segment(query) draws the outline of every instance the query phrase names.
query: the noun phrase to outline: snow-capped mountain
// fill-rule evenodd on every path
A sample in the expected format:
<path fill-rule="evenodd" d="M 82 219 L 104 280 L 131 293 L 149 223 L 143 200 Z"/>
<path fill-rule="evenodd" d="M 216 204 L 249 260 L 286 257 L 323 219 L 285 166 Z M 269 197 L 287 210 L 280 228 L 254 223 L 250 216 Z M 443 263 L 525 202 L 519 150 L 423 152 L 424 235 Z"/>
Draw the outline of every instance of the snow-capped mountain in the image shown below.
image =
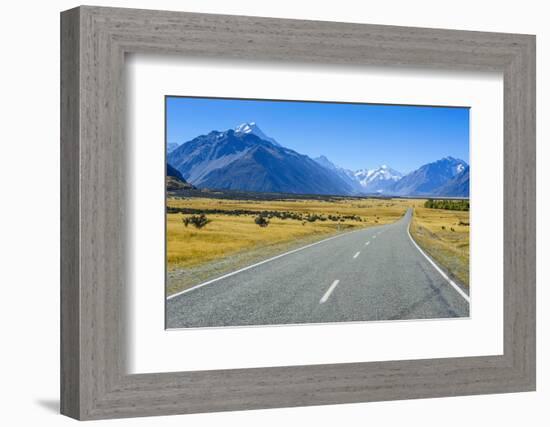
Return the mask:
<path fill-rule="evenodd" d="M 426 164 L 404 176 L 399 172 L 386 165 L 373 169 L 352 171 L 336 165 L 325 156 L 321 156 L 314 159 L 278 144 L 274 139 L 264 134 L 253 121 L 222 132 L 212 131 L 205 135 L 201 135 L 179 146 L 167 154 L 167 162 L 181 174 L 182 179 L 195 186 L 203 188 L 286 193 L 340 195 L 360 195 L 379 194 L 387 196 L 469 196 L 469 168 L 467 163 L 462 160 L 448 157 Z"/>
<path fill-rule="evenodd" d="M 354 172 L 337 166 L 324 156 L 313 159 L 324 167 L 334 171 L 354 188 L 355 194 L 379 194 L 389 196 L 430 196 L 469 197 L 469 167 L 466 162 L 449 156 L 434 162 L 423 165 L 414 171 L 406 175 L 386 165 L 373 169 L 362 169 Z"/>
<path fill-rule="evenodd" d="M 262 140 L 270 142 L 275 145 L 280 146 L 280 144 L 274 139 L 264 134 L 264 132 L 259 128 L 255 122 L 250 122 L 248 123 L 243 123 L 236 127 L 234 130 L 236 134 L 252 134 L 257 136 Z"/>
<path fill-rule="evenodd" d="M 371 170 L 364 169 L 356 171 L 354 175 L 357 180 L 361 185 L 364 191 L 368 193 L 386 193 L 398 181 L 403 177 L 403 174 L 386 165 L 382 165 L 375 169 L 369 169 Z"/>
<path fill-rule="evenodd" d="M 397 181 L 391 190 L 393 194 L 406 196 L 415 195 L 433 195 L 437 193 L 444 196 L 439 189 L 444 187 L 451 179 L 462 173 L 466 174 L 469 181 L 469 170 L 468 165 L 465 161 L 448 156 L 437 161 L 426 164 L 405 176 L 401 180 Z"/>
<path fill-rule="evenodd" d="M 257 135 L 259 128 L 250 126 L 238 126 L 237 130 L 213 131 L 206 135 L 199 136 L 187 142 L 168 154 L 167 161 L 180 172 L 186 181 L 200 188 L 237 190 L 265 192 L 311 194 L 348 195 L 355 193 L 350 184 L 341 178 L 339 174 L 320 165 L 309 157 L 274 143 L 269 140 L 261 138 Z"/>

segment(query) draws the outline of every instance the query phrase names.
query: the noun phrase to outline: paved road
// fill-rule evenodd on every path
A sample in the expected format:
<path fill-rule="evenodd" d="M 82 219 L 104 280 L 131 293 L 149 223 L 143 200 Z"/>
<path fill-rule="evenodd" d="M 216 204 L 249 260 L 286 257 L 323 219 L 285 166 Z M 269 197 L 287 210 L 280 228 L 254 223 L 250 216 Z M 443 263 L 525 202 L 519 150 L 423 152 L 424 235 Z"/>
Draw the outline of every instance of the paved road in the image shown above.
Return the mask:
<path fill-rule="evenodd" d="M 408 234 L 408 227 L 412 214 L 410 208 L 403 218 L 392 224 L 356 231 L 333 238 L 194 289 L 167 299 L 167 328 L 307 323 L 462 317 L 469 315 L 469 304 L 467 294 L 461 295 L 414 244 Z"/>

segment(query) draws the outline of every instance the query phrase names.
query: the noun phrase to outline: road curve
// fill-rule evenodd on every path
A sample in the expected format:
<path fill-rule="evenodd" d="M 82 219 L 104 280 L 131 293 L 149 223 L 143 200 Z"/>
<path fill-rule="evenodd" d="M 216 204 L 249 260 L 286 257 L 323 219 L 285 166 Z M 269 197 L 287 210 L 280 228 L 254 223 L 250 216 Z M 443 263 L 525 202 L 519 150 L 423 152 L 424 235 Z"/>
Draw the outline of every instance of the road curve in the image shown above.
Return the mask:
<path fill-rule="evenodd" d="M 166 328 L 175 328 L 289 324 L 466 317 L 470 315 L 467 295 L 461 295 L 414 244 L 407 233 L 413 212 L 410 208 L 401 219 L 394 223 L 351 232 L 272 260 L 170 298 L 166 302 Z"/>

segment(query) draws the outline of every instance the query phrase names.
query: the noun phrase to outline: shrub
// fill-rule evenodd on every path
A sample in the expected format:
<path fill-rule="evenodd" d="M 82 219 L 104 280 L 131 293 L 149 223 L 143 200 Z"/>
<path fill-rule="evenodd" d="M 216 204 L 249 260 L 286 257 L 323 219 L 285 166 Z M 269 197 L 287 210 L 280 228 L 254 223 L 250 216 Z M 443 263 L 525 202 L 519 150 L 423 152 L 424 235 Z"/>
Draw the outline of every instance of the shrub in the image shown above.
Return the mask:
<path fill-rule="evenodd" d="M 203 214 L 197 215 L 191 215 L 193 216 L 183 218 L 183 222 L 186 227 L 190 224 L 194 226 L 199 229 L 203 228 L 205 226 L 210 222 L 213 220 L 208 219 L 205 214 L 201 213 Z"/>
<path fill-rule="evenodd" d="M 256 215 L 254 222 L 261 227 L 266 227 L 269 225 L 269 221 L 266 217 L 262 215 L 258 215 L 257 217 Z"/>
<path fill-rule="evenodd" d="M 448 199 L 442 200 L 428 199 L 424 204 L 424 208 L 439 209 L 450 210 L 465 211 L 469 211 L 469 200 L 450 200 Z"/>

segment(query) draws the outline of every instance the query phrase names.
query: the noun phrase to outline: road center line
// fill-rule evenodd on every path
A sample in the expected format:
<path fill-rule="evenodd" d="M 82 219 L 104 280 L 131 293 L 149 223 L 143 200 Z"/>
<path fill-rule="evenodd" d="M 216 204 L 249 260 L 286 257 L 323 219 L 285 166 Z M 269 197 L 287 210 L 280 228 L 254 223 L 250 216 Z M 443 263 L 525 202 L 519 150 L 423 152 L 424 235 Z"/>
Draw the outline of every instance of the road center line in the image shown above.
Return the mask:
<path fill-rule="evenodd" d="M 321 304 L 325 303 L 328 299 L 331 294 L 339 283 L 339 280 L 335 280 L 328 289 L 322 297 L 319 302 Z"/>
<path fill-rule="evenodd" d="M 166 301 L 184 294 L 188 293 L 205 286 L 248 270 L 283 257 L 326 242 L 335 239 L 354 233 L 361 232 L 365 230 L 359 229 L 335 235 L 327 238 L 307 245 L 275 256 L 251 265 L 223 275 L 194 286 L 166 297 Z"/>
<path fill-rule="evenodd" d="M 360 253 L 360 251 L 358 251 L 353 257 L 354 259 L 358 257 Z"/>

